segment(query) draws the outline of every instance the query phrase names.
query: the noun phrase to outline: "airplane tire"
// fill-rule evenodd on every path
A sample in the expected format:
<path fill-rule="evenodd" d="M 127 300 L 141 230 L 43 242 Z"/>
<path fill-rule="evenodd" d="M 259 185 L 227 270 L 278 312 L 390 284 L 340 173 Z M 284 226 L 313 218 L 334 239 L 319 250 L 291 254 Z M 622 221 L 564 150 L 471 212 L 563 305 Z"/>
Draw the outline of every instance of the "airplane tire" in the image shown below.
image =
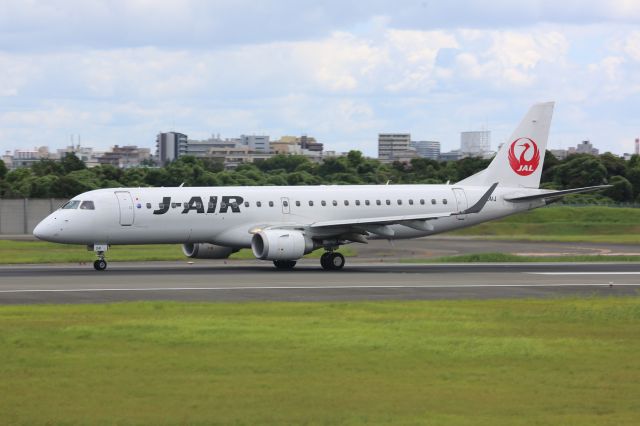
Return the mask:
<path fill-rule="evenodd" d="M 321 266 L 326 270 L 339 270 L 343 268 L 345 263 L 345 258 L 341 253 L 331 252 L 327 252 L 321 256 Z"/>
<path fill-rule="evenodd" d="M 320 263 L 323 269 L 327 270 L 331 269 L 331 265 L 329 263 L 329 257 L 331 256 L 331 252 L 327 252 L 323 253 L 320 259 Z"/>
<path fill-rule="evenodd" d="M 329 259 L 331 265 L 331 269 L 334 270 L 339 270 L 343 268 L 345 263 L 345 259 L 343 255 L 340 253 L 335 253 L 335 251 Z"/>
<path fill-rule="evenodd" d="M 105 260 L 101 259 L 94 261 L 94 269 L 96 269 L 98 271 L 102 271 L 106 269 L 107 267 L 107 263 Z"/>
<path fill-rule="evenodd" d="M 273 262 L 275 267 L 278 269 L 293 269 L 295 266 L 297 262 L 292 260 L 274 260 Z"/>

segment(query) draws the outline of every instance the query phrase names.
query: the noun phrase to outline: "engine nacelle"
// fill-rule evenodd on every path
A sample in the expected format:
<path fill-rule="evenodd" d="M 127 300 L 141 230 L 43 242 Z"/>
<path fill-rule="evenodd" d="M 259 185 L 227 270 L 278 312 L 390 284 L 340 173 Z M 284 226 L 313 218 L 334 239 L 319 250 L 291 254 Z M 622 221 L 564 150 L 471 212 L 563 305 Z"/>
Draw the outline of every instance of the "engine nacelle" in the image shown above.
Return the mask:
<path fill-rule="evenodd" d="M 312 240 L 304 235 L 301 231 L 293 230 L 274 229 L 272 230 L 265 230 L 255 234 L 252 238 L 251 245 L 253 253 L 255 257 L 263 260 L 296 260 L 318 247 Z"/>
<path fill-rule="evenodd" d="M 182 250 L 185 255 L 190 258 L 203 259 L 224 259 L 229 257 L 233 253 L 238 250 L 230 247 L 220 246 L 208 243 L 188 243 L 182 245 Z"/>

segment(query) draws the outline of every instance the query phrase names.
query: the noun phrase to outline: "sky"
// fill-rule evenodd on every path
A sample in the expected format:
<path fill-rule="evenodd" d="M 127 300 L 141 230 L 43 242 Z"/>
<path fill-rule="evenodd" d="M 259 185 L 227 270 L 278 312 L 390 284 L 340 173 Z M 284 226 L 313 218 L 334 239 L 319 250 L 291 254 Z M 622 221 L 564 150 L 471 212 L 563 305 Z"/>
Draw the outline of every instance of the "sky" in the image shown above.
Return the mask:
<path fill-rule="evenodd" d="M 459 147 L 461 131 L 491 129 L 493 149 L 506 140 L 533 102 L 557 101 L 548 147 L 565 149 L 587 139 L 602 150 L 620 154 L 633 151 L 633 140 L 640 135 L 640 0 L 492 0 L 351 1 L 161 0 L 94 1 L 54 0 L 0 0 L 0 151 L 46 145 L 58 149 L 81 137 L 82 145 L 105 149 L 115 144 L 154 147 L 157 132 L 174 130 L 185 133 L 192 139 L 204 139 L 218 133 L 223 138 L 251 134 L 315 136 L 328 149 L 341 152 L 356 149 L 376 157 L 378 132 L 410 132 L 413 140 L 439 140 L 445 152 Z"/>

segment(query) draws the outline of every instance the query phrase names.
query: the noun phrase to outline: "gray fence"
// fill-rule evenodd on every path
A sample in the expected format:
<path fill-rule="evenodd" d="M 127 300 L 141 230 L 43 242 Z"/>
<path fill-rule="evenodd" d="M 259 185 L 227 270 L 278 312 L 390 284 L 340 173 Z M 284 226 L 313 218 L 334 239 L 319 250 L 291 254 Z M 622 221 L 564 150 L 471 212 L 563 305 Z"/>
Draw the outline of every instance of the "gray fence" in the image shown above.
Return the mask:
<path fill-rule="evenodd" d="M 0 199 L 0 235 L 10 235 L 31 234 L 36 225 L 44 218 L 68 200 L 62 199 Z"/>

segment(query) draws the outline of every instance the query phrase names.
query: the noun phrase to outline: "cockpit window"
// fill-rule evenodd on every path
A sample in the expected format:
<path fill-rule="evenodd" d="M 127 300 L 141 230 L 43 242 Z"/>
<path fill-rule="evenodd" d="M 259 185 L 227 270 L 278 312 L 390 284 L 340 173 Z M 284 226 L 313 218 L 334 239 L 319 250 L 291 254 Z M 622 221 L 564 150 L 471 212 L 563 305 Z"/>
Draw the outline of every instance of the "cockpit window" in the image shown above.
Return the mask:
<path fill-rule="evenodd" d="M 92 201 L 83 201 L 80 206 L 80 209 L 89 210 L 95 210 L 94 202 Z"/>
<path fill-rule="evenodd" d="M 61 209 L 75 209 L 80 205 L 80 201 L 78 200 L 71 200 L 62 206 Z"/>

